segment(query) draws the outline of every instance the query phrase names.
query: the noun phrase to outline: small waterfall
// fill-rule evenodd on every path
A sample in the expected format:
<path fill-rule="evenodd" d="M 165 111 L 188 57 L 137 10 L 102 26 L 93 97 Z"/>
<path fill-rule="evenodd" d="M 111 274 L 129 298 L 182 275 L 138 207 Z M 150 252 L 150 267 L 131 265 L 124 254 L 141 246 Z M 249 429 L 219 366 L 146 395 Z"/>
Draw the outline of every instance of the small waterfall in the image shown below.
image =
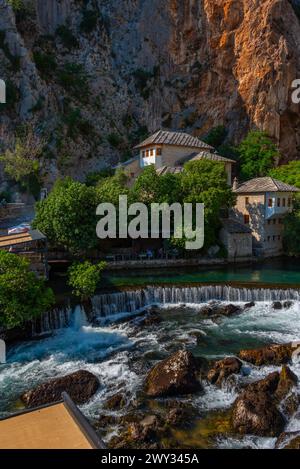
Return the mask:
<path fill-rule="evenodd" d="M 214 300 L 232 302 L 262 302 L 283 301 L 287 300 L 300 301 L 300 290 L 292 289 L 284 289 L 278 290 L 266 289 L 238 288 L 222 285 L 215 286 L 205 286 L 183 287 L 173 286 L 167 287 L 151 286 L 141 289 L 124 291 L 97 295 L 92 298 L 92 303 L 94 316 L 100 319 L 107 318 L 113 319 L 118 315 L 126 314 L 128 315 L 136 313 L 151 305 L 180 304 L 200 304 Z M 61 307 L 57 307 L 46 313 L 40 318 L 34 321 L 32 325 L 32 335 L 35 336 L 70 326 L 76 330 L 89 323 L 83 306 L 78 305 L 73 309 L 69 304 Z"/>
<path fill-rule="evenodd" d="M 69 306 L 63 306 L 61 307 L 57 307 L 45 313 L 39 318 L 33 321 L 32 322 L 32 335 L 34 336 L 67 327 L 70 325 L 72 316 L 72 308 Z"/>
<path fill-rule="evenodd" d="M 146 288 L 133 291 L 124 291 L 115 293 L 96 295 L 92 300 L 93 308 L 96 316 L 102 318 L 122 313 L 135 313 L 150 305 L 169 304 L 181 304 L 185 303 L 194 304 L 199 304 L 214 300 L 220 301 L 237 302 L 249 302 L 253 301 L 258 302 L 281 301 L 289 300 L 300 301 L 300 290 L 288 289 L 275 290 L 269 289 L 238 288 L 222 285 L 215 286 L 174 287 L 176 286 L 164 287 L 150 286 Z"/>

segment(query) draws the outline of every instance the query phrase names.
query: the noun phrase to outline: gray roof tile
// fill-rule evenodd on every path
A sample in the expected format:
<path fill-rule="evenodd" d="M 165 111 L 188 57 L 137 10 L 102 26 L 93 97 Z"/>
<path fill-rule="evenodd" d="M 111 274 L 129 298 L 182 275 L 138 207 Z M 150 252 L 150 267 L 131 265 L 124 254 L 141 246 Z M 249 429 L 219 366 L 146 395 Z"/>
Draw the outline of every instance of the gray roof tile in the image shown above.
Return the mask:
<path fill-rule="evenodd" d="M 254 193 L 277 192 L 300 192 L 300 190 L 296 187 L 270 177 L 263 177 L 252 179 L 239 185 L 237 189 L 234 190 L 235 193 Z"/>
<path fill-rule="evenodd" d="M 176 145 L 195 148 L 200 148 L 209 150 L 214 148 L 195 137 L 183 132 L 176 132 L 159 130 L 159 131 L 155 133 L 151 136 L 135 147 L 135 149 L 139 149 L 145 147 L 149 145 L 157 144 Z"/>

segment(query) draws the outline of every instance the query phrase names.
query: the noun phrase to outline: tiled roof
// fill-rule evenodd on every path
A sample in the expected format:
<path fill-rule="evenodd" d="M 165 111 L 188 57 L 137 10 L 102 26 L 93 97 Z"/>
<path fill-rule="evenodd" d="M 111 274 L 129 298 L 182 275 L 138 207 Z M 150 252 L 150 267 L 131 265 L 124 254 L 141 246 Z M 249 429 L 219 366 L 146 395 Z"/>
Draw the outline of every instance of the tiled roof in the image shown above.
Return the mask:
<path fill-rule="evenodd" d="M 216 153 L 213 153 L 209 151 L 205 151 L 205 150 L 199 153 L 190 160 L 191 161 L 201 160 L 204 159 L 213 161 L 222 162 L 226 163 L 226 162 L 235 164 L 237 162 L 234 160 L 223 157 L 220 155 Z"/>
<path fill-rule="evenodd" d="M 262 177 L 260 178 L 256 178 L 248 181 L 239 185 L 234 191 L 236 193 L 255 193 L 276 192 L 300 192 L 300 190 L 296 187 L 277 180 L 270 177 Z"/>
<path fill-rule="evenodd" d="M 138 155 L 136 156 L 135 156 L 128 160 L 127 161 L 118 163 L 117 165 L 112 167 L 112 169 L 117 169 L 123 167 L 125 167 L 129 165 L 135 161 L 139 160 L 139 155 Z"/>
<path fill-rule="evenodd" d="M 180 146 L 197 148 L 202 149 L 212 149 L 214 148 L 205 143 L 196 137 L 195 137 L 183 132 L 178 132 L 166 131 L 160 130 L 155 133 L 134 148 L 137 149 L 145 147 L 149 145 L 158 144 L 175 145 Z"/>
<path fill-rule="evenodd" d="M 167 174 L 178 174 L 183 172 L 184 168 L 181 166 L 177 166 L 173 167 L 169 166 L 164 166 L 162 167 L 157 169 L 157 171 L 156 171 L 159 176 Z"/>
<path fill-rule="evenodd" d="M 240 223 L 234 220 L 230 219 L 222 219 L 222 224 L 224 228 L 228 232 L 232 234 L 239 233 L 243 233 L 247 234 L 248 233 L 252 233 L 251 229 L 247 226 Z"/>

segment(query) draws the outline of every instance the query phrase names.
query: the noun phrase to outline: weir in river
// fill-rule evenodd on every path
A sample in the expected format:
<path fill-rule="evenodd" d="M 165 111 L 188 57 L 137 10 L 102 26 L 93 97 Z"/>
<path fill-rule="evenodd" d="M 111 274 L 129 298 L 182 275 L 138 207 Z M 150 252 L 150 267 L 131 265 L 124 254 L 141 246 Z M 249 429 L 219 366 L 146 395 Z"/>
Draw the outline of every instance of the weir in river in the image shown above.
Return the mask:
<path fill-rule="evenodd" d="M 91 300 L 92 304 L 93 316 L 96 320 L 105 318 L 113 320 L 120 315 L 128 315 L 140 312 L 147 307 L 155 305 L 161 305 L 192 304 L 196 305 L 213 301 L 236 302 L 248 302 L 295 301 L 300 301 L 300 289 L 287 289 L 239 288 L 223 285 L 215 286 L 196 286 L 186 287 L 172 286 L 168 287 L 150 286 L 140 289 L 108 293 L 95 295 Z M 51 311 L 45 314 L 41 319 L 37 320 L 33 327 L 33 332 L 38 333 L 45 332 L 69 326 L 72 321 L 74 309 L 67 305 L 59 308 L 55 308 Z M 83 312 L 84 314 L 84 308 L 80 307 Z M 78 305 L 77 310 L 78 315 Z"/>

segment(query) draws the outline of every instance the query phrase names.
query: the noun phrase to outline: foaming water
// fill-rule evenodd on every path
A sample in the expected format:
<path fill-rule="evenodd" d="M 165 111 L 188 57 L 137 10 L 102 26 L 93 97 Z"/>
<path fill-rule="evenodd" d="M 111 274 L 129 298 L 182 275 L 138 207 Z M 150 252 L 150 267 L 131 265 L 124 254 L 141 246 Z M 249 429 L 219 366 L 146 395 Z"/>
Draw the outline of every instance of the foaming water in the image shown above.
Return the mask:
<path fill-rule="evenodd" d="M 0 416 L 6 416 L 15 411 L 19 396 L 25 391 L 46 380 L 82 369 L 88 370 L 97 376 L 101 384 L 99 391 L 88 403 L 82 406 L 83 411 L 93 422 L 106 410 L 102 410 L 107 399 L 120 391 L 126 394 L 128 404 L 139 395 L 146 372 L 156 361 L 164 358 L 183 347 L 187 347 L 197 356 L 204 356 L 210 359 L 233 355 L 243 348 L 258 347 L 272 342 L 283 343 L 300 340 L 300 303 L 297 291 L 290 298 L 287 290 L 281 292 L 255 293 L 256 297 L 262 298 L 266 296 L 271 300 L 262 299 L 238 316 L 214 319 L 208 319 L 201 316 L 201 307 L 213 300 L 229 302 L 222 295 L 229 297 L 230 301 L 242 306 L 251 299 L 247 291 L 239 292 L 222 287 L 222 290 L 196 290 L 183 293 L 183 289 L 176 293 L 174 289 L 160 289 L 155 298 L 151 297 L 145 298 L 141 292 L 135 297 L 136 291 L 125 298 L 123 291 L 113 306 L 109 306 L 110 297 L 98 296 L 93 301 L 94 314 L 99 320 L 96 325 L 90 324 L 83 309 L 79 306 L 67 314 L 68 328 L 63 320 L 60 328 L 54 327 L 52 336 L 42 340 L 22 343 L 9 350 L 7 364 L 0 368 Z M 236 383 L 221 389 L 205 385 L 205 394 L 193 396 L 192 403 L 201 413 L 210 411 L 230 408 L 238 394 L 236 386 L 259 380 L 280 367 L 255 367 L 245 364 Z M 114 319 L 134 314 L 143 309 L 145 305 L 158 303 L 162 323 L 142 328 L 138 319 L 132 319 L 122 323 L 113 323 Z M 275 440 L 247 436 L 243 438 L 233 438 L 218 439 L 218 447 L 236 447 L 267 448 L 275 446 Z M 289 308 L 278 310 L 272 309 L 272 300 L 280 298 L 294 301 Z M 286 431 L 300 431 L 300 415 L 296 414 L 288 423 Z M 300 361 L 294 361 L 291 367 L 300 380 Z M 200 301 L 199 293 L 206 297 Z M 46 331 L 49 326 L 49 321 L 46 325 Z"/>

